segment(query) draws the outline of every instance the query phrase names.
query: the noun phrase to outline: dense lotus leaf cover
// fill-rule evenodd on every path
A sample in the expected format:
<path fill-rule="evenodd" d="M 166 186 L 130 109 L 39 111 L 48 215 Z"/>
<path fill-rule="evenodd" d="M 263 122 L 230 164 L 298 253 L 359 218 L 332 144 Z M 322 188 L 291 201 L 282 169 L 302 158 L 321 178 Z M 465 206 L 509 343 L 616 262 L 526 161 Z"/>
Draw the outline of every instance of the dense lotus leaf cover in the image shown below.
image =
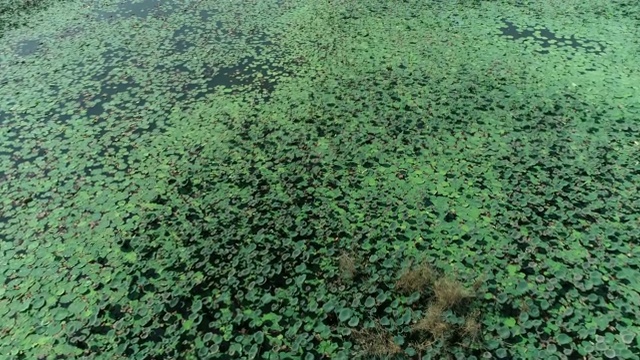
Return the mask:
<path fill-rule="evenodd" d="M 638 238 L 640 223 L 640 141 L 639 4 L 628 0 L 476 1 L 374 0 L 70 1 L 38 5 L 23 26 L 6 29 L 0 41 L 0 274 L 0 353 L 3 359 L 225 359 L 238 358 L 303 359 L 370 357 L 424 358 L 637 359 L 640 352 L 640 279 Z M 17 2 L 4 1 L 0 10 L 25 14 Z"/>

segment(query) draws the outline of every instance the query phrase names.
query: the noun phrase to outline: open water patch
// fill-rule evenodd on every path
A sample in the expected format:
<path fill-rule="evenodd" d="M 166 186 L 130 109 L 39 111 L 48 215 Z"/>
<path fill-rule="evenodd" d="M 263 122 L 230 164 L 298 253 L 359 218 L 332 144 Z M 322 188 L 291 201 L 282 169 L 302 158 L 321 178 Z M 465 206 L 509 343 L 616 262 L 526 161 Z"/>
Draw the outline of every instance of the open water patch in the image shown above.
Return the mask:
<path fill-rule="evenodd" d="M 96 16 L 98 20 L 111 20 L 134 17 L 145 18 L 154 16 L 157 17 L 170 15 L 173 10 L 169 9 L 165 6 L 163 6 L 163 2 L 159 0 L 143 0 L 141 1 L 124 1 L 118 4 L 114 10 L 96 10 Z"/>
<path fill-rule="evenodd" d="M 502 19 L 504 26 L 500 28 L 503 36 L 514 41 L 526 41 L 537 45 L 541 48 L 535 51 L 542 54 L 547 54 L 552 48 L 567 49 L 574 51 L 582 51 L 596 55 L 604 53 L 605 49 L 605 45 L 595 40 L 583 39 L 574 35 L 568 36 L 560 36 L 546 27 L 542 26 L 530 27 L 524 28 L 506 19 Z"/>
<path fill-rule="evenodd" d="M 37 52 L 41 47 L 44 43 L 36 39 L 28 39 L 26 40 L 20 41 L 17 45 L 16 53 L 20 56 L 28 56 L 33 54 Z"/>

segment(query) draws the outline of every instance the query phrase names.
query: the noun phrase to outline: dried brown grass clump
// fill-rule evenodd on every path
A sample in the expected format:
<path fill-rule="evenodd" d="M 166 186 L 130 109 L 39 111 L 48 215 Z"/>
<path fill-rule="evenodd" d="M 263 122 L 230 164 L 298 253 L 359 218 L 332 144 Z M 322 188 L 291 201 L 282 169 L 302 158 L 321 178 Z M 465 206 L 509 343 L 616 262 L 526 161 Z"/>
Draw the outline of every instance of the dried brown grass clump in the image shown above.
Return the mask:
<path fill-rule="evenodd" d="M 470 300 L 481 288 L 484 282 L 484 277 L 479 277 L 468 289 L 451 274 L 445 274 L 432 268 L 429 264 L 423 262 L 415 266 L 410 266 L 402 271 L 395 283 L 395 290 L 403 294 L 420 293 L 421 301 L 412 304 L 413 308 L 428 305 L 422 318 L 416 323 L 411 326 L 410 345 L 420 352 L 443 351 L 447 354 L 449 346 L 473 346 L 481 336 L 482 331 L 479 312 L 474 310 L 475 306 Z M 353 331 L 354 339 L 359 345 L 366 356 L 388 358 L 403 352 L 402 348 L 394 342 L 391 333 L 379 325 L 375 328 L 358 331 Z M 358 270 L 354 257 L 344 253 L 340 258 L 340 268 L 344 277 L 353 278 Z M 449 315 L 456 319 L 464 318 L 464 323 L 449 320 Z"/>
<path fill-rule="evenodd" d="M 427 287 L 433 283 L 437 276 L 437 274 L 427 263 L 423 263 L 416 267 L 407 269 L 403 272 L 397 281 L 395 285 L 396 290 L 402 293 L 407 294 L 415 292 L 423 292 Z"/>
<path fill-rule="evenodd" d="M 481 330 L 481 325 L 478 320 L 479 316 L 479 312 L 475 311 L 467 317 L 464 324 L 461 329 L 461 335 L 468 339 L 471 344 L 478 340 Z"/>
<path fill-rule="evenodd" d="M 432 304 L 425 313 L 425 316 L 412 326 L 412 331 L 417 332 L 425 332 L 431 334 L 435 339 L 444 338 L 447 332 L 451 329 L 451 325 L 445 321 L 443 313 L 445 309 L 438 304 Z"/>
<path fill-rule="evenodd" d="M 450 278 L 446 277 L 441 279 L 440 279 L 434 283 L 434 290 L 436 302 L 444 309 L 451 309 L 461 304 L 465 300 L 473 295 L 459 282 Z"/>
<path fill-rule="evenodd" d="M 369 356 L 387 358 L 402 353 L 402 348 L 395 343 L 390 333 L 378 325 L 376 328 L 362 330 L 352 332 L 356 341 L 360 346 L 365 354 Z"/>
<path fill-rule="evenodd" d="M 340 275 L 343 280 L 352 281 L 358 272 L 358 265 L 356 259 L 353 255 L 347 253 L 343 253 L 338 259 L 339 265 Z"/>

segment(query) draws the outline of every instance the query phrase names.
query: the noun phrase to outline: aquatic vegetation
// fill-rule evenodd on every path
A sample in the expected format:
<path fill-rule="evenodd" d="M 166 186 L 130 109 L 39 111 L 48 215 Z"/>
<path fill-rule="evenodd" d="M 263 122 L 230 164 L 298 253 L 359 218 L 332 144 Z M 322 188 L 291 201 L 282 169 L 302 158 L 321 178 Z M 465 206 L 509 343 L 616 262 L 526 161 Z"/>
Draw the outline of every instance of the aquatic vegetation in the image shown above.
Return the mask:
<path fill-rule="evenodd" d="M 29 24 L 6 31 L 0 42 L 0 242 L 3 284 L 0 288 L 0 352 L 9 359 L 62 358 L 339 358 L 394 356 L 401 358 L 637 358 L 640 309 L 637 232 L 640 204 L 639 97 L 637 5 L 627 1 L 336 1 L 332 0 L 191 2 L 127 1 L 86 2 L 68 0 L 32 11 Z M 504 36 L 511 26 L 519 39 Z M 573 40 L 551 46 L 560 37 Z"/>
<path fill-rule="evenodd" d="M 24 25 L 29 23 L 29 15 L 33 14 L 34 11 L 45 8 L 59 1 L 53 0 L 0 0 L 0 37 L 5 30 Z"/>

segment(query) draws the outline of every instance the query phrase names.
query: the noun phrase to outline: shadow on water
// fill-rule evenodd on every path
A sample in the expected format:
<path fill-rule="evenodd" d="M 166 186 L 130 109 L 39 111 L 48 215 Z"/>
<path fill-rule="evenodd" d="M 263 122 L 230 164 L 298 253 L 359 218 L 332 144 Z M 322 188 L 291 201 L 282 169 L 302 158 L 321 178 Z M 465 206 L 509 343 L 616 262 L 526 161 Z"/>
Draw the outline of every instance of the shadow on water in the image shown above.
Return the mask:
<path fill-rule="evenodd" d="M 543 50 L 535 50 L 542 54 L 547 54 L 552 46 L 569 48 L 575 50 L 580 50 L 594 54 L 602 54 L 605 50 L 605 46 L 597 41 L 578 38 L 573 35 L 570 37 L 559 37 L 552 31 L 544 27 L 536 29 L 522 29 L 512 22 L 506 19 L 502 19 L 505 26 L 501 28 L 502 35 L 514 41 L 522 39 L 532 41 L 539 44 Z"/>

